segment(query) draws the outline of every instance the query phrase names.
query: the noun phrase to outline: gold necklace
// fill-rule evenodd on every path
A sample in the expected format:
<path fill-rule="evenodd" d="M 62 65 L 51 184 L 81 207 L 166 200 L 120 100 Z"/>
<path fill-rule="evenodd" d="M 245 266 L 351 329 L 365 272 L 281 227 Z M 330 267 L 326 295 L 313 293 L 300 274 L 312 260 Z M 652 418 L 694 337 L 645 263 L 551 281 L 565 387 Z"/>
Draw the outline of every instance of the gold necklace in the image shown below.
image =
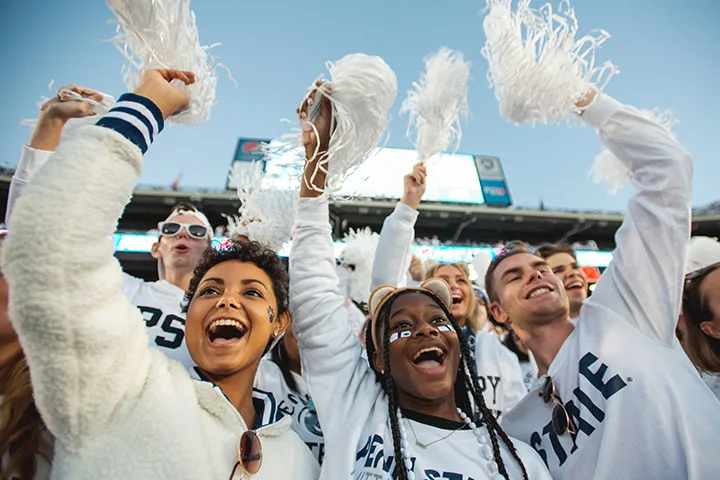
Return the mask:
<path fill-rule="evenodd" d="M 427 449 L 430 446 L 443 440 L 445 440 L 451 436 L 456 432 L 466 426 L 464 424 L 452 431 L 446 436 L 426 444 L 420 442 L 413 427 L 412 423 L 410 419 L 405 418 L 409 425 L 418 446 L 423 449 Z"/>

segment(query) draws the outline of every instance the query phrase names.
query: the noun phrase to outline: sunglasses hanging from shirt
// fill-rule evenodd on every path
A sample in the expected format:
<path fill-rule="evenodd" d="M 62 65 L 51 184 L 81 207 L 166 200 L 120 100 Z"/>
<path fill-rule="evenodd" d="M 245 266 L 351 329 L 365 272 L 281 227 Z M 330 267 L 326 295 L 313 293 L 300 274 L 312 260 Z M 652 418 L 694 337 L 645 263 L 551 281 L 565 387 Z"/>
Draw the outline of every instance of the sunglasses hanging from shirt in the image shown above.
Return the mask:
<path fill-rule="evenodd" d="M 552 403 L 554 404 L 552 412 L 552 427 L 557 436 L 561 436 L 567 433 L 575 435 L 577 431 L 573 422 L 567 411 L 565 405 L 557 394 L 554 381 L 550 376 L 547 376 L 542 390 L 540 394 L 545 404 Z"/>
<path fill-rule="evenodd" d="M 229 478 L 233 480 L 237 470 L 241 473 L 241 479 L 249 477 L 258 473 L 262 464 L 262 446 L 259 438 L 254 431 L 248 430 L 242 434 L 241 438 L 238 445 L 237 460 Z"/>
<path fill-rule="evenodd" d="M 177 236 L 182 231 L 183 227 L 191 238 L 202 239 L 209 237 L 209 231 L 207 227 L 201 224 L 193 224 L 167 221 L 158 223 L 158 229 L 161 235 L 169 237 Z"/>

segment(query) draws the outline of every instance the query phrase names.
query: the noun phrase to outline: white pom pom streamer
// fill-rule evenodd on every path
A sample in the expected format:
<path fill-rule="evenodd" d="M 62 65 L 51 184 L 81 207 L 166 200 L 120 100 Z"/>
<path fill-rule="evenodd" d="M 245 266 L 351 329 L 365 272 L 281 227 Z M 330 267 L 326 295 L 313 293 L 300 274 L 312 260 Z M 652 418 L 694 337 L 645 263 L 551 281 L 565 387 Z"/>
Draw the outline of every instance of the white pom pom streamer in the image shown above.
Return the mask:
<path fill-rule="evenodd" d="M 630 172 L 627 166 L 623 163 L 610 151 L 605 148 L 595 159 L 592 168 L 588 174 L 595 183 L 604 183 L 609 194 L 615 195 L 630 178 Z M 656 123 L 667 130 L 674 136 L 673 128 L 678 122 L 674 117 L 670 110 L 662 110 L 656 109 L 652 111 L 646 110 L 640 110 L 639 113 L 644 117 Z"/>
<path fill-rule="evenodd" d="M 294 220 L 294 203 L 297 196 L 297 190 L 278 189 L 262 185 L 266 177 L 263 171 L 263 165 L 259 162 L 236 162 L 230 172 L 230 180 L 235 185 L 241 204 L 237 216 L 227 216 L 228 224 L 228 230 L 234 235 L 244 236 L 251 240 L 260 242 L 279 252 L 290 239 Z"/>
<path fill-rule="evenodd" d="M 419 83 L 414 82 L 401 108 L 401 113 L 409 113 L 409 122 L 407 132 L 408 139 L 416 135 L 415 144 L 420 162 L 424 162 L 432 157 L 449 149 L 454 152 L 458 149 L 462 136 L 460 117 L 466 118 L 469 113 L 467 102 L 467 86 L 470 75 L 470 63 L 465 61 L 462 54 L 443 47 L 436 53 L 425 58 L 426 71 L 421 75 Z"/>
<path fill-rule="evenodd" d="M 230 184 L 235 186 L 241 201 L 245 200 L 246 196 L 255 190 L 261 188 L 264 173 L 263 164 L 260 162 L 234 162 L 231 168 L 229 175 Z"/>
<path fill-rule="evenodd" d="M 320 103 L 320 94 L 328 97 L 332 106 L 333 129 L 327 154 L 316 152 L 312 160 L 318 159 L 315 170 L 311 176 L 311 183 L 306 183 L 309 188 L 330 195 L 340 190 L 345 179 L 357 169 L 375 150 L 381 143 L 387 141 L 386 131 L 389 120 L 389 111 L 397 96 L 397 80 L 394 72 L 382 58 L 358 53 L 347 55 L 335 63 L 327 62 L 326 66 L 330 75 L 330 80 L 326 81 L 318 88 L 314 81 L 307 95 L 317 89 L 316 104 Z M 304 164 L 305 156 L 300 133 L 284 135 L 273 141 L 272 148 L 276 154 L 292 152 L 296 162 Z M 312 181 L 320 171 L 327 173 L 325 188 L 321 190 L 312 185 Z M 303 122 L 303 126 L 317 131 L 311 122 Z"/>
<path fill-rule="evenodd" d="M 239 208 L 240 218 L 240 223 L 246 231 L 246 236 L 251 240 L 265 244 L 278 253 L 291 238 L 294 219 L 294 205 L 298 195 L 296 191 L 267 188 L 257 190 L 250 195 L 246 203 Z"/>
<path fill-rule="evenodd" d="M 573 113 L 577 111 L 576 103 L 591 89 L 602 90 L 617 71 L 616 67 L 609 61 L 597 66 L 595 62 L 595 52 L 611 35 L 601 30 L 577 39 L 578 23 L 574 12 L 568 1 L 562 1 L 556 13 L 548 3 L 536 10 L 529 7 L 530 0 L 518 0 L 516 10 L 512 9 L 513 0 L 487 0 L 489 11 L 483 23 L 487 42 L 481 52 L 489 64 L 488 79 L 495 92 L 502 118 L 516 124 L 537 122 L 554 124 L 574 120 Z"/>
<path fill-rule="evenodd" d="M 372 280 L 371 273 L 379 239 L 379 235 L 375 233 L 369 228 L 355 230 L 351 229 L 348 234 L 344 237 L 345 247 L 341 257 L 341 261 L 342 265 L 355 267 L 348 271 L 347 280 L 348 294 L 350 299 L 358 303 L 368 303 L 371 290 L 371 284 Z"/>
<path fill-rule="evenodd" d="M 477 279 L 475 283 L 482 288 L 485 289 L 485 276 L 490 265 L 492 260 L 490 256 L 484 252 L 480 252 L 472 258 L 471 264 L 477 275 Z"/>
<path fill-rule="evenodd" d="M 144 71 L 157 68 L 166 69 L 177 69 L 194 72 L 196 79 L 194 85 L 186 86 L 176 79 L 173 83 L 188 89 L 190 93 L 190 103 L 187 109 L 171 117 L 170 121 L 190 125 L 195 125 L 209 118 L 211 108 L 215 101 L 217 78 L 213 56 L 208 55 L 207 50 L 217 45 L 205 46 L 200 45 L 195 15 L 190 9 L 190 0 L 107 0 L 108 5 L 117 17 L 116 36 L 111 40 L 130 63 L 121 69 L 128 90 L 132 91 L 138 85 L 141 75 Z"/>
<path fill-rule="evenodd" d="M 72 135 L 76 129 L 82 126 L 95 124 L 101 116 L 105 115 L 115 103 L 115 99 L 111 96 L 107 94 L 99 92 L 103 99 L 100 103 L 68 89 L 61 89 L 57 92 L 57 96 L 64 96 L 73 101 L 81 101 L 91 105 L 94 115 L 78 118 L 71 118 L 65 124 L 62 130 L 61 137 L 61 141 Z M 21 125 L 35 127 L 39 119 L 23 119 L 20 123 Z M 40 109 L 45 103 L 51 99 L 47 97 L 42 97 L 37 104 Z M 51 89 L 53 84 L 52 80 L 47 88 Z"/>

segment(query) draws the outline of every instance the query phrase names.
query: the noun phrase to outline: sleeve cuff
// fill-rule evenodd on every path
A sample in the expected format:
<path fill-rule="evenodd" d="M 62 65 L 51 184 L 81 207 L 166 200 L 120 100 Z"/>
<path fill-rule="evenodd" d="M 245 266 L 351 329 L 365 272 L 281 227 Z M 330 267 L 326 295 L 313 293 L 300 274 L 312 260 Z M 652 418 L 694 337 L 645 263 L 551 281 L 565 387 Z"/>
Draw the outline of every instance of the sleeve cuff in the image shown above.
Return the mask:
<path fill-rule="evenodd" d="M 24 145 L 23 148 L 20 160 L 16 168 L 13 176 L 16 181 L 26 182 L 33 178 L 34 176 L 42 167 L 47 161 L 53 153 L 52 151 L 40 150 Z"/>
<path fill-rule="evenodd" d="M 164 122 L 160 108 L 147 98 L 127 92 L 121 96 L 111 110 L 98 121 L 96 125 L 111 129 L 119 133 L 136 145 L 144 154 L 164 127 Z"/>
<path fill-rule="evenodd" d="M 419 212 L 401 201 L 396 204 L 395 208 L 394 213 L 398 218 L 399 220 L 404 221 L 410 223 L 414 225 L 419 215 Z"/>
<path fill-rule="evenodd" d="M 624 108 L 623 104 L 606 94 L 600 93 L 592 104 L 587 108 L 582 116 L 584 121 L 597 130 L 599 130 L 608 119 L 617 112 Z"/>
<path fill-rule="evenodd" d="M 323 197 L 317 198 L 299 198 L 297 202 L 296 217 L 295 215 L 296 223 L 306 225 L 310 224 L 317 225 L 329 225 L 329 201 Z"/>

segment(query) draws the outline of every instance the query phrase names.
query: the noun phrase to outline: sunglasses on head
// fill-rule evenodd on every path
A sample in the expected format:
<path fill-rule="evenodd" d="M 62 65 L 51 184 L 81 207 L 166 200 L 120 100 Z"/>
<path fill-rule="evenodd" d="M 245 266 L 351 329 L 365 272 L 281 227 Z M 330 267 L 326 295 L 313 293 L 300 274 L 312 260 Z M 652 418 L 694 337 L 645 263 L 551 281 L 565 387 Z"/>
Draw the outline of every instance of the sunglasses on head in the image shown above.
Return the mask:
<path fill-rule="evenodd" d="M 720 262 L 715 263 L 700 269 L 690 273 L 685 276 L 685 286 L 694 281 L 698 279 L 702 279 L 708 274 L 717 269 L 720 268 Z"/>
<path fill-rule="evenodd" d="M 241 473 L 241 479 L 257 474 L 262 464 L 262 446 L 259 438 L 254 431 L 248 430 L 242 434 L 238 445 L 237 460 L 229 478 L 232 480 L 238 468 Z"/>
<path fill-rule="evenodd" d="M 208 235 L 208 229 L 205 225 L 199 224 L 180 223 L 180 222 L 167 221 L 158 223 L 158 229 L 161 235 L 170 237 L 178 235 L 184 227 L 189 236 L 196 239 L 205 239 Z"/>
<path fill-rule="evenodd" d="M 548 375 L 540 395 L 546 405 L 551 402 L 554 404 L 552 412 L 552 427 L 557 436 L 561 436 L 567 433 L 574 435 L 577 433 L 575 426 L 566 409 L 565 405 L 557 394 L 553 379 Z"/>

